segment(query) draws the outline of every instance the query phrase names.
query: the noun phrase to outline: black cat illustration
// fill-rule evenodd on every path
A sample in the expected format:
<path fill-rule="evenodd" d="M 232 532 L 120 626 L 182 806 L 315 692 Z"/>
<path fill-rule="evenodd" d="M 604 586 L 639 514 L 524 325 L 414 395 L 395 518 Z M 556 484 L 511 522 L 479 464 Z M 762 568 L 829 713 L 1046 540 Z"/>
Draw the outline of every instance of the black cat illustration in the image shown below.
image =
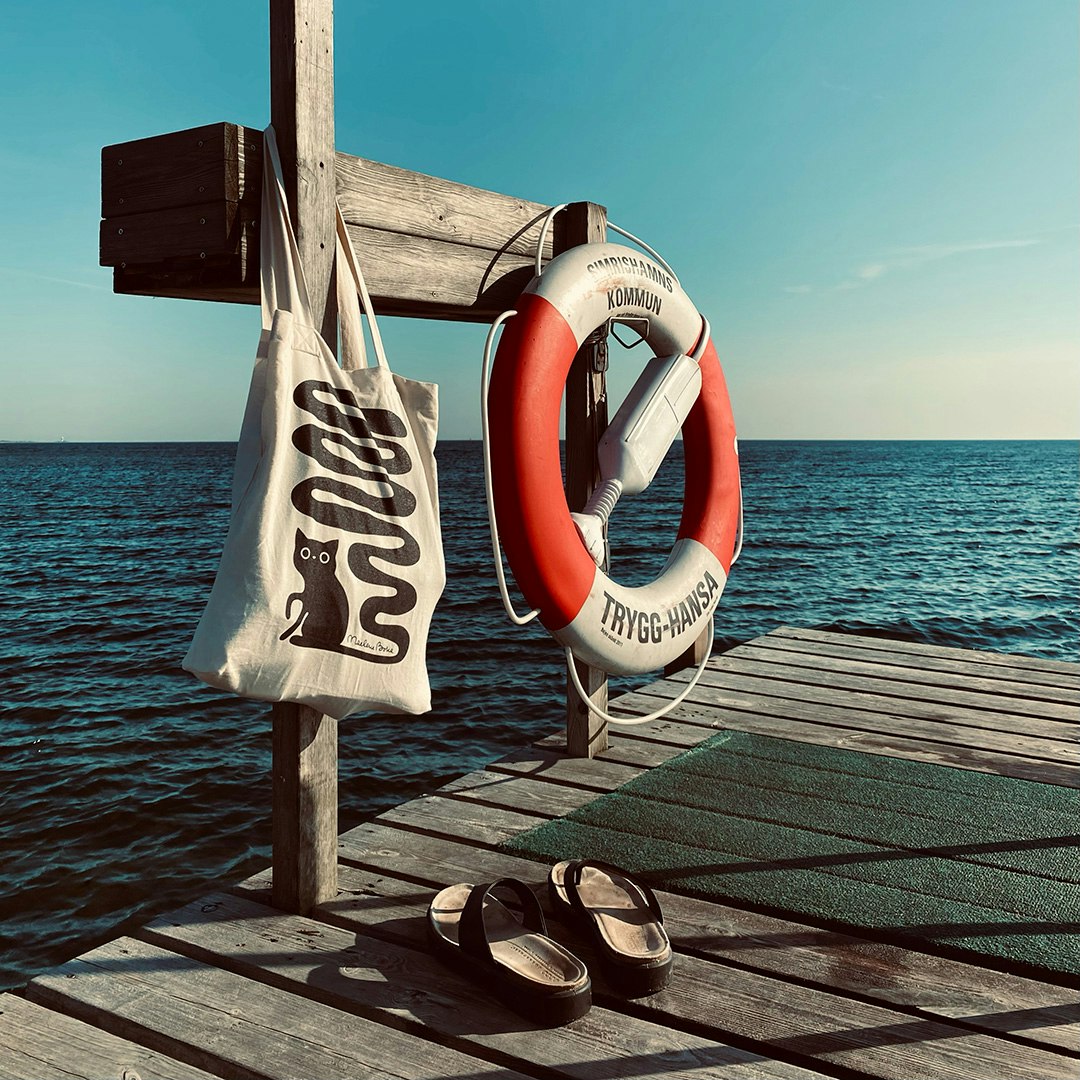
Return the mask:
<path fill-rule="evenodd" d="M 375 652 L 358 651 L 343 644 L 350 628 L 348 596 L 337 577 L 336 566 L 339 540 L 321 542 L 311 539 L 296 529 L 293 561 L 304 582 L 303 590 L 290 594 L 286 603 L 285 618 L 292 619 L 294 603 L 300 602 L 299 617 L 280 635 L 279 640 L 289 639 L 290 644 L 359 657 L 375 663 L 399 663 L 409 650 L 409 636 L 403 627 L 376 623 L 370 627 L 375 634 L 394 643 L 397 654 L 388 655 L 388 649 L 377 646 Z M 409 610 L 415 605 L 415 591 L 408 583 L 398 582 L 399 590 L 394 597 L 368 598 L 361 607 L 361 623 L 366 627 L 375 620 L 364 618 L 370 605 L 379 604 L 378 611 L 398 613 Z M 355 544 L 350 547 L 349 564 L 358 579 L 379 583 L 392 583 L 396 580 L 371 567 L 367 573 L 355 557 L 358 549 L 371 546 Z M 392 549 L 380 553 L 390 561 L 401 561 Z M 420 551 L 413 542 L 417 559 Z M 384 527 L 378 531 L 391 532 Z M 373 518 L 373 524 L 382 524 Z M 410 561 L 417 561 L 409 554 Z"/>
<path fill-rule="evenodd" d="M 280 641 L 290 638 L 292 644 L 332 651 L 346 651 L 341 647 L 349 628 L 349 607 L 346 592 L 336 577 L 336 563 L 339 540 L 320 542 L 306 536 L 298 528 L 295 537 L 293 563 L 303 579 L 303 590 L 289 595 L 284 616 L 291 619 L 295 601 L 300 603 L 299 617 L 280 637 Z M 291 638 L 298 630 L 300 635 Z"/>

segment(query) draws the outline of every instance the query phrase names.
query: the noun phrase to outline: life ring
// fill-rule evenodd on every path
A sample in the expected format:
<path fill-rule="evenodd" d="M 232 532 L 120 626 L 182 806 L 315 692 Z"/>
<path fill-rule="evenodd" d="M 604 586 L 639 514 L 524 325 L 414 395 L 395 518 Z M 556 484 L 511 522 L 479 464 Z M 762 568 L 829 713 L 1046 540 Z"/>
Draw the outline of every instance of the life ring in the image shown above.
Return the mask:
<path fill-rule="evenodd" d="M 734 559 L 741 505 L 737 439 L 728 392 L 715 347 L 710 339 L 698 357 L 702 376 L 700 394 L 683 425 L 685 480 L 683 511 L 676 542 L 660 575 L 648 585 L 627 588 L 611 579 L 590 557 L 571 519 L 563 485 L 559 437 L 560 406 L 566 379 L 575 355 L 586 337 L 610 320 L 648 320 L 646 341 L 657 356 L 692 352 L 701 345 L 704 321 L 673 275 L 645 255 L 624 246 L 606 243 L 577 246 L 552 259 L 522 294 L 497 348 L 488 393 L 494 508 L 508 563 L 524 596 L 549 632 L 580 659 L 613 674 L 639 674 L 665 666 L 686 650 L 708 624 Z"/>

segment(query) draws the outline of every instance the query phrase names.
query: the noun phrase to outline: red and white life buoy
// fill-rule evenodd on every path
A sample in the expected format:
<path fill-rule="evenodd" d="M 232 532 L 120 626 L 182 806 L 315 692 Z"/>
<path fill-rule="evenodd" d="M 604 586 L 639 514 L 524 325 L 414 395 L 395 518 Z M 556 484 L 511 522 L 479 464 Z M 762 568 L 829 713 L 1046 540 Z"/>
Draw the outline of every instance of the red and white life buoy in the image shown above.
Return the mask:
<path fill-rule="evenodd" d="M 699 396 L 684 423 L 685 493 L 678 538 L 660 575 L 650 584 L 633 588 L 618 584 L 594 563 L 573 524 L 563 488 L 559 436 L 560 405 L 568 370 L 585 338 L 610 320 L 648 320 L 647 343 L 657 356 L 694 352 L 702 343 L 704 320 L 671 273 L 643 254 L 623 246 L 607 243 L 578 246 L 554 258 L 519 298 L 516 317 L 507 324 L 497 350 L 488 393 L 494 508 L 509 565 L 526 599 L 550 633 L 580 659 L 613 674 L 638 674 L 661 668 L 686 650 L 708 624 L 733 560 L 740 519 L 740 485 L 736 433 L 726 385 L 714 344 L 709 340 L 698 357 L 702 380 Z"/>

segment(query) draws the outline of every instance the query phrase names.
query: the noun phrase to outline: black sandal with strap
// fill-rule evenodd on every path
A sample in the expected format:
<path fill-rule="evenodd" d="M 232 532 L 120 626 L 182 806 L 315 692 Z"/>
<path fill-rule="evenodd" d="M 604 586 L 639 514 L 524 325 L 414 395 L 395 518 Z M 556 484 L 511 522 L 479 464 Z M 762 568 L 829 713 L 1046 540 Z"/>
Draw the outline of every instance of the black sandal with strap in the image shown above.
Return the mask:
<path fill-rule="evenodd" d="M 543 913 L 531 888 L 516 878 L 503 878 L 485 885 L 458 884 L 444 889 L 433 899 L 428 910 L 428 933 L 434 952 L 445 962 L 490 989 L 494 996 L 526 1017 L 544 1025 L 561 1025 L 583 1016 L 591 1007 L 591 983 L 584 963 L 548 936 Z M 494 893 L 512 893 L 521 906 L 521 915 L 506 907 Z"/>
<path fill-rule="evenodd" d="M 627 871 L 597 860 L 565 860 L 552 867 L 548 878 L 549 893 L 555 907 L 570 916 L 586 930 L 616 988 L 627 997 L 643 996 L 661 989 L 670 981 L 673 959 L 670 941 L 663 925 L 663 915 L 655 895 L 648 886 L 632 877 Z"/>

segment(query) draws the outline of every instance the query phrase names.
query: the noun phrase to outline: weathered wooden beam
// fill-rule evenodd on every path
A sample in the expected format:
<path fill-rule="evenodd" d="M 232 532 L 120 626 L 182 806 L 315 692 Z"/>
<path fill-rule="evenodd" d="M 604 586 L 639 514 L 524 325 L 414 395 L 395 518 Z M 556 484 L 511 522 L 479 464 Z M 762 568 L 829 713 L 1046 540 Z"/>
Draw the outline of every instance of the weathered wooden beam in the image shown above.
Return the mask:
<path fill-rule="evenodd" d="M 108 147 L 102 153 L 101 263 L 114 267 L 114 290 L 123 293 L 251 303 L 258 303 L 258 252 L 257 223 L 262 161 L 262 131 L 233 124 L 219 124 Z M 334 156 L 335 184 L 378 314 L 488 322 L 515 300 L 530 277 L 545 205 L 337 152 Z M 543 255 L 550 258 L 553 243 L 549 233 Z"/>
<path fill-rule="evenodd" d="M 586 340 L 576 355 L 567 379 L 565 397 L 566 494 L 570 510 L 581 511 L 599 479 L 596 446 L 608 423 L 606 384 L 607 346 L 605 329 Z M 608 749 L 608 725 L 589 710 L 567 674 L 566 751 L 573 757 L 593 757 Z M 606 237 L 606 208 L 592 203 L 574 203 L 555 219 L 555 250 L 559 252 L 584 243 L 603 242 Z M 576 670 L 583 687 L 595 705 L 606 711 L 608 700 L 607 673 L 575 660 Z"/>
<path fill-rule="evenodd" d="M 333 352 L 337 350 L 337 308 L 333 282 L 336 226 L 334 165 L 333 0 L 270 0 L 270 58 L 271 116 L 280 155 L 284 182 L 315 323 Z M 301 914 L 336 896 L 338 811 L 337 754 L 337 721 L 307 706 L 285 702 L 273 706 L 273 903 L 280 908 Z"/>
<path fill-rule="evenodd" d="M 257 207 L 260 192 L 262 133 L 236 124 L 217 123 L 163 135 L 106 146 L 101 153 L 102 219 L 202 203 L 224 201 L 238 202 L 250 195 Z M 253 165 L 249 183 L 245 184 L 245 171 Z"/>

